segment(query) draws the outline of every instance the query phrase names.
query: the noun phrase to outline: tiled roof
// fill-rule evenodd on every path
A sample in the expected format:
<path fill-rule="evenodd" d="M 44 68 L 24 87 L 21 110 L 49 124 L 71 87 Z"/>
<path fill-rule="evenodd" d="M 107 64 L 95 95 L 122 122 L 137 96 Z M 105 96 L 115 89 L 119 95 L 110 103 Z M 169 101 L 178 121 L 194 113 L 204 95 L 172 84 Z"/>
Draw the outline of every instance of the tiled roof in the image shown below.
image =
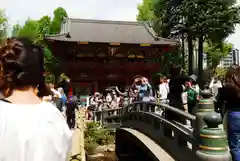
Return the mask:
<path fill-rule="evenodd" d="M 124 21 L 115 21 L 101 20 L 79 19 L 75 19 L 67 18 L 62 25 L 61 33 L 57 35 L 49 35 L 44 39 L 50 39 L 62 41 L 83 42 L 88 42 L 109 43 L 113 43 L 140 44 L 163 44 L 176 45 L 179 41 L 169 39 L 161 38 L 157 37 L 151 27 L 149 27 L 148 23 L 144 22 Z"/>

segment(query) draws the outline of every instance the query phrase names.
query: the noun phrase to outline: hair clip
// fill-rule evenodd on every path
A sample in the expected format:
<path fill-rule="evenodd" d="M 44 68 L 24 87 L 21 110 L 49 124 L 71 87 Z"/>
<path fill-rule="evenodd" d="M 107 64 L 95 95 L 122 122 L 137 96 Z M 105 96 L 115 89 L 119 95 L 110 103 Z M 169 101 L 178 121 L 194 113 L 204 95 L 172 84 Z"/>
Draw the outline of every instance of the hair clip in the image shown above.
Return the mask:
<path fill-rule="evenodd" d="M 25 74 L 27 74 L 25 72 L 21 72 L 17 74 L 17 78 L 19 79 Z"/>

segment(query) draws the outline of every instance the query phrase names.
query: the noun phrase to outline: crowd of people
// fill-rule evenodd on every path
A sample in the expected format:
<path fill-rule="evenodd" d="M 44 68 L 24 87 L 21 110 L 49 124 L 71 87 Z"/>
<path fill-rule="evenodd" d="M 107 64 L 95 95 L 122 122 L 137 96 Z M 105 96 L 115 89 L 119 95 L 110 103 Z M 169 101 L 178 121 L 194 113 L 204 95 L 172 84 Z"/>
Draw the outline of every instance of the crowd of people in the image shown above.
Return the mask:
<path fill-rule="evenodd" d="M 88 119 L 92 119 L 93 114 L 92 111 L 97 111 L 105 109 L 109 109 L 120 108 L 124 107 L 124 99 L 127 99 L 128 103 L 130 103 L 133 101 L 149 101 L 153 100 L 153 92 L 151 84 L 148 81 L 148 79 L 140 75 L 137 75 L 134 79 L 133 83 L 131 87 L 125 87 L 125 88 L 124 92 L 121 92 L 119 88 L 116 86 L 107 88 L 105 94 L 101 94 L 97 92 L 92 96 L 91 96 L 89 100 L 90 104 L 87 109 L 87 114 Z"/>
<path fill-rule="evenodd" d="M 173 107 L 182 110 L 191 114 L 195 115 L 196 111 L 196 107 L 198 102 L 201 98 L 201 90 L 198 84 L 198 77 L 193 74 L 189 76 L 182 75 L 182 71 L 181 67 L 175 67 L 170 69 L 170 78 L 163 75 L 160 76 L 156 84 L 150 84 L 148 80 L 144 76 L 137 75 L 134 79 L 132 86 L 125 89 L 125 92 L 120 92 L 118 88 L 116 88 L 117 93 L 114 92 L 115 95 L 119 94 L 119 99 L 115 99 L 121 102 L 124 96 L 129 98 L 129 104 L 133 101 L 155 101 L 164 104 L 168 104 Z M 215 111 L 220 113 L 225 118 L 226 122 L 227 131 L 230 150 L 234 161 L 240 161 L 240 147 L 238 146 L 239 140 L 240 125 L 238 121 L 240 118 L 240 114 L 239 110 L 238 105 L 240 101 L 240 66 L 234 66 L 229 69 L 224 80 L 219 78 L 212 78 L 212 79 L 208 87 L 212 93 L 212 98 L 214 102 Z M 166 111 L 165 115 L 166 119 L 170 120 L 174 120 L 184 124 L 186 124 L 187 120 L 179 115 L 175 113 L 170 111 Z M 178 143 L 186 145 L 186 142 L 180 139 Z M 112 106 L 110 102 L 108 108 L 114 108 L 118 106 Z M 101 104 L 101 100 L 99 103 Z M 120 105 L 120 103 L 116 104 Z"/>
<path fill-rule="evenodd" d="M 0 91 L 2 95 L 0 102 L 0 141 L 2 148 L 0 151 L 0 160 L 9 161 L 65 161 L 68 153 L 71 147 L 72 137 L 72 133 L 70 129 L 73 129 L 75 124 L 75 111 L 78 107 L 78 102 L 68 98 L 63 86 L 46 85 L 44 75 L 44 53 L 42 48 L 27 39 L 21 38 L 9 38 L 0 49 Z M 128 103 L 135 101 L 158 101 L 163 104 L 168 104 L 171 106 L 190 113 L 194 115 L 196 104 L 200 98 L 200 89 L 197 82 L 197 75 L 183 76 L 181 67 L 174 67 L 170 69 L 170 77 L 161 75 L 156 83 L 151 84 L 144 76 L 138 75 L 134 78 L 132 86 L 126 87 L 122 93 L 117 87 L 109 88 L 106 94 L 95 93 L 90 102 L 92 110 L 101 110 L 105 108 L 115 108 L 124 107 L 124 101 L 129 101 Z M 215 104 L 215 110 L 220 113 L 225 118 L 226 122 L 228 141 L 231 153 L 234 161 L 240 161 L 240 148 L 239 144 L 240 140 L 240 110 L 239 106 L 240 102 L 240 66 L 233 65 L 227 72 L 224 79 L 213 78 L 209 86 L 213 94 L 213 100 Z M 169 120 L 175 120 L 185 124 L 186 120 L 170 111 L 166 111 L 165 117 Z M 186 143 L 178 139 L 182 144 Z"/>
<path fill-rule="evenodd" d="M 116 108 L 120 108 L 124 106 L 123 101 L 124 103 L 124 98 L 128 98 L 129 103 L 136 101 L 154 101 L 165 104 L 169 104 L 171 99 L 171 105 L 174 100 L 177 104 L 181 104 L 183 105 L 181 109 L 194 115 L 194 110 L 196 106 L 197 102 L 200 98 L 200 89 L 197 83 L 197 76 L 193 74 L 193 75 L 183 78 L 182 84 L 172 84 L 173 78 L 172 82 L 170 79 L 163 75 L 159 77 L 156 85 L 150 83 L 147 78 L 140 75 L 135 76 L 133 82 L 132 86 L 125 88 L 124 92 L 122 92 L 116 87 L 112 88 L 104 95 L 97 92 L 92 96 L 90 98 L 90 102 L 89 111 L 97 110 L 101 110 L 104 108 L 110 108 L 108 109 Z M 181 88 L 179 90 L 177 85 Z"/>

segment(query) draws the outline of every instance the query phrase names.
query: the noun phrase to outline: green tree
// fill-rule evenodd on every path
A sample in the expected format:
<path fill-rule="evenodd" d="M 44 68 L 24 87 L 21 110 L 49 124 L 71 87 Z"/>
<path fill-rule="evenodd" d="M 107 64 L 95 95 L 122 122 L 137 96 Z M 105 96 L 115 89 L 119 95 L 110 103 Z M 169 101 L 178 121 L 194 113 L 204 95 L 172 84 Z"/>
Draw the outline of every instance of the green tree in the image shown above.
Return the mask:
<path fill-rule="evenodd" d="M 60 7 L 54 10 L 54 17 L 51 24 L 50 30 L 50 34 L 58 34 L 60 32 L 61 28 L 61 24 L 64 19 L 64 18 L 68 17 L 67 13 L 65 9 L 61 7 Z"/>
<path fill-rule="evenodd" d="M 181 35 L 178 28 L 180 28 L 176 25 L 178 25 L 180 21 L 180 17 L 178 13 L 180 9 L 176 9 L 178 4 L 176 3 L 172 0 L 143 0 L 142 4 L 138 5 L 138 11 L 137 20 L 151 21 L 152 22 L 152 26 L 157 35 L 164 38 L 175 37 Z M 171 54 L 168 53 L 164 54 L 163 58 L 162 58 L 161 62 L 163 61 L 167 63 L 164 66 L 164 70 L 168 65 L 174 63 L 172 62 L 177 63 L 181 62 L 183 57 L 180 56 L 180 50 L 178 50 L 176 55 L 174 55 L 174 58 L 171 58 Z"/>
<path fill-rule="evenodd" d="M 36 42 L 36 40 L 38 33 L 37 28 L 38 30 L 38 21 L 34 20 L 28 19 L 25 23 L 23 27 L 19 30 L 18 36 L 22 37 L 26 37 L 30 39 L 31 40 Z"/>
<path fill-rule="evenodd" d="M 41 42 L 44 38 L 44 36 L 50 32 L 51 18 L 48 16 L 43 16 L 42 18 L 38 20 L 34 20 L 28 19 L 25 23 L 23 27 L 22 27 L 19 25 L 18 24 L 14 25 L 12 33 L 12 35 L 16 36 L 20 36 L 29 38 L 33 41 L 37 43 L 41 43 Z"/>
<path fill-rule="evenodd" d="M 5 11 L 0 9 L 0 44 L 2 41 L 3 40 L 7 37 L 8 21 L 8 20 L 5 14 Z"/>
<path fill-rule="evenodd" d="M 58 62 L 59 64 L 58 60 L 52 53 L 48 47 L 44 47 L 44 67 L 46 71 L 47 74 L 45 80 L 46 78 L 46 82 L 50 83 L 54 83 L 57 82 L 58 75 L 60 74 L 58 70 Z"/>
<path fill-rule="evenodd" d="M 226 57 L 231 52 L 233 45 L 229 43 L 224 42 L 222 43 L 214 43 L 210 41 L 208 41 L 208 42 L 204 44 L 204 52 L 205 54 L 206 52 L 208 60 L 207 58 L 209 68 L 211 68 L 214 72 L 215 70 L 219 64 L 222 58 Z"/>
<path fill-rule="evenodd" d="M 37 38 L 36 36 L 37 41 L 41 41 L 43 40 L 45 35 L 50 33 L 51 17 L 47 16 L 44 16 L 39 20 L 38 21 L 37 36 Z"/>
<path fill-rule="evenodd" d="M 138 5 L 138 11 L 137 20 L 140 21 L 150 21 L 151 25 L 158 36 L 162 37 L 167 38 L 171 36 L 171 32 L 173 29 L 173 25 L 176 20 L 176 18 L 169 22 L 169 18 L 170 16 L 175 13 L 171 11 L 171 7 L 170 2 L 169 4 L 167 0 L 143 0 L 141 4 Z M 170 64 L 180 64 L 182 59 L 180 55 L 180 51 L 178 50 L 173 53 L 165 53 L 163 57 L 158 60 L 160 62 L 162 71 L 167 72 L 167 68 L 168 69 Z"/>
<path fill-rule="evenodd" d="M 215 70 L 214 75 L 215 77 L 224 78 L 226 74 L 227 70 L 228 69 L 222 68 L 217 67 Z"/>
<path fill-rule="evenodd" d="M 185 2 L 186 9 L 184 11 L 188 18 L 188 25 L 190 30 L 194 37 L 198 39 L 198 73 L 200 81 L 203 73 L 203 66 L 202 62 L 203 58 L 203 45 L 205 40 L 209 40 L 220 43 L 227 37 L 231 34 L 234 33 L 235 25 L 240 22 L 239 11 L 239 6 L 236 6 L 236 0 L 225 1 L 221 0 L 211 0 L 207 1 L 195 0 L 190 0 L 192 3 L 189 4 L 189 1 Z"/>
<path fill-rule="evenodd" d="M 19 26 L 20 25 L 15 25 L 13 29 L 13 35 L 16 36 L 21 36 L 30 38 L 33 41 L 43 46 L 44 48 L 44 64 L 47 75 L 46 77 L 46 81 L 52 83 L 57 81 L 57 77 L 61 74 L 58 69 L 58 61 L 44 42 L 44 36 L 48 34 L 55 34 L 59 33 L 61 27 L 61 23 L 65 16 L 66 17 L 67 17 L 67 13 L 66 13 L 65 9 L 61 8 L 57 8 L 54 12 L 54 17 L 52 21 L 51 22 L 51 17 L 47 16 L 44 16 L 38 20 L 32 20 L 30 19 L 26 21 L 23 27 Z"/>
<path fill-rule="evenodd" d="M 158 32 L 160 36 L 165 37 L 175 37 L 181 35 L 187 36 L 188 45 L 189 67 L 189 72 L 191 72 L 192 65 L 193 45 L 193 40 L 198 40 L 198 55 L 199 61 L 198 63 L 199 73 L 200 80 L 202 73 L 202 61 L 203 45 L 206 40 L 210 40 L 214 42 L 221 42 L 228 36 L 234 32 L 235 25 L 240 22 L 239 13 L 239 6 L 236 5 L 236 0 L 210 0 L 206 1 L 200 0 L 155 0 L 154 7 L 154 15 L 156 18 L 154 30 Z"/>
<path fill-rule="evenodd" d="M 169 26 L 171 21 L 167 20 L 170 15 L 169 4 L 167 0 L 143 0 L 142 3 L 137 6 L 138 11 L 137 18 L 138 21 L 150 21 L 153 28 L 157 34 L 157 35 L 165 38 L 169 37 L 171 28 Z"/>
<path fill-rule="evenodd" d="M 54 55 L 52 53 L 48 47 L 43 42 L 45 34 L 46 35 L 50 33 L 51 22 L 51 18 L 48 16 L 44 16 L 38 20 L 37 37 L 36 39 L 38 43 L 42 44 L 44 47 L 44 66 L 47 74 L 46 77 L 46 82 L 51 83 L 53 83 L 57 81 L 56 79 L 58 71 L 57 69 L 58 65 L 58 61 Z"/>
<path fill-rule="evenodd" d="M 19 24 L 15 24 L 13 27 L 12 32 L 12 36 L 14 36 L 14 37 L 19 35 L 20 29 L 21 31 L 21 26 Z"/>
<path fill-rule="evenodd" d="M 137 20 L 140 21 L 146 21 L 153 20 L 154 18 L 153 3 L 154 5 L 153 1 L 154 2 L 153 0 L 143 0 L 142 4 L 138 4 L 137 8 L 138 10 Z"/>

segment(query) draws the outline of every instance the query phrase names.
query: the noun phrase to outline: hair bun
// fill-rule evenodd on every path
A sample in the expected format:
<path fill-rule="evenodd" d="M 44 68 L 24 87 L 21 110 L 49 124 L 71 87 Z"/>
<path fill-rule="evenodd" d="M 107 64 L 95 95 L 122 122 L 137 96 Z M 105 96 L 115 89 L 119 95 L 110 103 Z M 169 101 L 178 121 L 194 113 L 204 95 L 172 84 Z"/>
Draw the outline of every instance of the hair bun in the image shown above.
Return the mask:
<path fill-rule="evenodd" d="M 43 70 L 43 58 L 44 54 L 42 49 L 40 46 L 36 45 L 31 41 L 25 38 L 11 38 L 6 41 L 4 45 L 0 48 L 0 78 L 1 76 L 0 83 L 0 87 L 5 90 L 10 88 L 10 91 L 14 89 L 19 89 L 27 87 L 37 87 L 41 82 L 42 84 Z"/>

